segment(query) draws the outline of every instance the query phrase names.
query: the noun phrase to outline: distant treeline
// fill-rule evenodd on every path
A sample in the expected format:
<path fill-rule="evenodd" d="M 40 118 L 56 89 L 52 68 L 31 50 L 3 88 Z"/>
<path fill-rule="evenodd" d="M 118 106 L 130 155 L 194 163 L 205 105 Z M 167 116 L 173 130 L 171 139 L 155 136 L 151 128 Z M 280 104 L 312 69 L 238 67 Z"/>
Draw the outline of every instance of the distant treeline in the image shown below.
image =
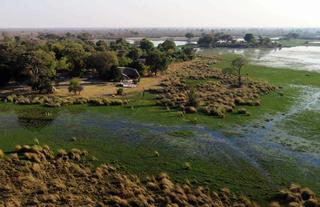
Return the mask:
<path fill-rule="evenodd" d="M 270 38 L 265 38 L 261 36 L 260 35 L 257 39 L 253 34 L 249 33 L 244 36 L 243 41 L 238 41 L 240 40 L 234 39 L 232 35 L 221 33 L 213 33 L 209 34 L 202 34 L 198 41 L 198 45 L 201 47 L 210 48 L 222 47 L 231 48 L 255 48 L 259 47 L 270 48 L 281 47 L 281 44 L 271 40 Z"/>
<path fill-rule="evenodd" d="M 131 45 L 123 39 L 118 39 L 114 41 L 110 42 L 100 40 L 96 42 L 91 40 L 87 33 L 75 35 L 70 33 L 61 36 L 50 34 L 42 34 L 36 38 L 26 38 L 5 36 L 0 42 L 0 85 L 4 86 L 11 81 L 32 85 L 33 90 L 41 92 L 50 91 L 53 87 L 53 82 L 59 78 L 87 77 L 111 81 L 117 81 L 121 79 L 122 75 L 118 67 L 131 67 L 137 69 L 141 75 L 145 75 L 156 74 L 167 69 L 169 63 L 175 61 L 185 61 L 193 58 L 195 53 L 193 49 L 189 47 L 178 48 L 173 41 L 167 40 L 157 47 L 150 41 L 146 39 L 141 40 L 138 44 Z"/>

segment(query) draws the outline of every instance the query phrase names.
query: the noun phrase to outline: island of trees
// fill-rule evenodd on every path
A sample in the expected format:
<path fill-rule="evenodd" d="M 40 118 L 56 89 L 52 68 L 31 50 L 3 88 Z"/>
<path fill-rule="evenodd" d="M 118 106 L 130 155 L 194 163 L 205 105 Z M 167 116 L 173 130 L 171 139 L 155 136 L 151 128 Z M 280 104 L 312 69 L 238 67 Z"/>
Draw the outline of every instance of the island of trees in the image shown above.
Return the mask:
<path fill-rule="evenodd" d="M 81 89 L 75 78 L 84 78 L 97 79 L 107 81 L 120 81 L 122 77 L 119 67 L 131 67 L 137 69 L 140 75 L 157 75 L 158 73 L 167 69 L 169 63 L 176 61 L 185 61 L 193 58 L 194 54 L 194 50 L 190 47 L 178 48 L 173 41 L 167 40 L 157 47 L 149 40 L 143 38 L 138 44 L 129 44 L 125 39 L 119 39 L 112 41 L 106 41 L 102 40 L 96 41 L 90 39 L 87 33 L 76 35 L 67 33 L 62 36 L 51 34 L 40 34 L 38 38 L 30 38 L 24 39 L 19 36 L 14 37 L 6 36 L 0 41 L 0 85 L 5 86 L 10 83 L 19 84 L 26 84 L 32 86 L 32 90 L 42 93 L 49 93 L 53 91 L 55 81 L 64 80 L 70 80 L 70 92 L 76 92 Z"/>
<path fill-rule="evenodd" d="M 198 45 L 201 47 L 208 48 L 216 48 L 220 47 L 227 48 L 255 48 L 259 47 L 264 48 L 274 48 L 281 47 L 281 44 L 271 40 L 270 38 L 266 38 L 261 36 L 257 37 L 250 33 L 246 34 L 243 38 L 243 40 L 238 40 L 236 39 L 232 36 L 227 34 L 221 33 L 212 33 L 210 34 L 202 34 L 198 41 Z M 190 37 L 190 34 L 187 35 Z"/>

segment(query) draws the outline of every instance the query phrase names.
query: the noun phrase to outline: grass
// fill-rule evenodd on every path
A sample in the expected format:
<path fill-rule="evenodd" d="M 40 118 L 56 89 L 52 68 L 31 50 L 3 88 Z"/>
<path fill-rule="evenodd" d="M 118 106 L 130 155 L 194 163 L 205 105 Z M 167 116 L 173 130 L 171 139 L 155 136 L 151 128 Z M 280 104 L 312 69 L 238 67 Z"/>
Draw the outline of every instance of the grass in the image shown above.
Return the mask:
<path fill-rule="evenodd" d="M 249 64 L 243 68 L 242 73 L 243 76 L 247 76 L 251 78 L 269 82 L 270 83 L 279 86 L 283 86 L 283 87 L 287 86 L 291 84 L 300 85 L 305 85 L 317 87 L 320 87 L 320 73 L 315 72 L 301 71 L 297 70 L 293 70 L 289 68 L 274 68 L 265 66 L 255 65 Z M 220 62 L 213 67 L 221 68 L 230 67 L 232 60 L 238 55 L 231 54 L 227 54 L 220 57 Z"/>
<path fill-rule="evenodd" d="M 30 130 L 15 124 L 11 124 L 9 120 L 6 125 L 1 124 L 0 128 L 2 132 L 0 144 L 1 148 L 7 151 L 13 149 L 15 145 L 22 144 L 32 144 L 34 139 L 37 138 L 41 144 L 49 144 L 55 151 L 61 148 L 70 149 L 74 148 L 85 149 L 98 158 L 97 164 L 108 162 L 119 166 L 122 171 L 129 173 L 133 173 L 143 177 L 147 175 L 156 175 L 163 171 L 167 172 L 177 181 L 183 182 L 187 179 L 193 183 L 206 186 L 216 190 L 226 186 L 238 193 L 243 192 L 244 188 L 248 188 L 248 193 L 255 197 L 255 192 L 259 187 L 256 183 L 262 183 L 266 186 L 262 178 L 256 170 L 241 160 L 238 162 L 243 162 L 239 169 L 242 173 L 249 174 L 251 176 L 235 175 L 231 169 L 232 166 L 224 162 L 220 159 L 200 160 L 190 156 L 184 152 L 184 149 L 178 146 L 169 146 L 165 143 L 161 142 L 161 137 L 153 137 L 147 131 L 141 132 L 146 134 L 144 142 L 131 142 L 130 137 L 136 134 L 129 131 L 123 130 L 121 134 L 112 134 L 112 132 L 89 126 L 84 127 L 75 120 L 70 115 L 79 113 L 80 110 L 83 113 L 83 107 L 79 106 L 72 106 L 61 111 L 69 122 L 57 123 L 44 128 Z M 118 107 L 94 107 L 90 109 L 90 116 L 103 112 L 106 115 L 109 111 L 128 110 Z M 194 135 L 193 131 L 180 130 L 169 133 L 172 138 L 177 137 L 187 138 Z M 2 111 L 1 116 L 3 121 L 3 113 L 8 114 L 3 108 L 7 108 L 7 105 L 0 104 Z M 186 170 L 185 163 L 192 163 L 192 169 Z M 17 106 L 13 105 L 12 108 L 21 110 L 27 106 Z M 155 151 L 159 152 L 159 157 L 154 156 Z M 72 137 L 76 137 L 77 141 L 72 141 Z M 262 196 L 257 198 L 262 201 Z M 267 193 L 269 189 L 263 189 Z"/>
<path fill-rule="evenodd" d="M 279 43 L 284 47 L 288 47 L 305 46 L 320 46 L 320 44 L 315 43 L 311 43 L 317 40 L 301 39 L 281 39 L 283 40 L 279 40 Z"/>
<path fill-rule="evenodd" d="M 194 133 L 192 131 L 186 130 L 179 130 L 181 131 L 177 131 L 169 132 L 168 135 L 175 137 L 189 137 L 194 136 Z"/>
<path fill-rule="evenodd" d="M 320 130 L 320 124 L 319 126 L 320 120 L 320 111 L 308 110 L 307 111 L 303 111 L 303 113 L 299 113 L 294 115 L 284 122 L 283 127 L 286 129 L 291 129 L 287 131 L 289 131 L 291 135 L 293 135 L 303 137 L 308 140 L 317 142 L 320 144 L 319 134 Z M 295 127 L 298 126 L 300 127 Z"/>
<path fill-rule="evenodd" d="M 277 190 L 279 186 L 284 186 L 293 181 L 312 187 L 316 192 L 320 192 L 320 185 L 313 181 L 318 180 L 319 169 L 309 169 L 309 175 L 307 179 L 303 171 L 297 170 L 297 166 L 287 158 L 276 160 L 262 160 L 263 167 L 268 170 L 269 178 L 267 178 L 244 160 L 238 159 L 231 162 L 220 157 L 201 159 L 191 155 L 185 145 L 167 144 L 172 140 L 178 138 L 185 142 L 197 138 L 197 134 L 190 130 L 175 130 L 166 134 L 154 135 L 145 127 L 137 132 L 130 127 L 122 129 L 120 134 L 114 134 L 114 130 L 107 130 L 100 127 L 99 123 L 112 126 L 113 122 L 104 122 L 108 120 L 124 119 L 133 122 L 146 123 L 160 129 L 162 125 L 170 126 L 175 125 L 180 126 L 194 124 L 207 126 L 208 128 L 218 130 L 227 134 L 237 134 L 232 131 L 239 125 L 244 125 L 252 121 L 263 119 L 265 114 L 285 113 L 290 107 L 301 92 L 297 89 L 289 86 L 293 84 L 320 87 L 320 74 L 286 69 L 278 69 L 253 65 L 247 65 L 243 71 L 243 75 L 252 78 L 267 81 L 272 84 L 283 87 L 280 90 L 262 97 L 262 107 L 244 107 L 250 112 L 251 116 L 243 116 L 235 114 L 229 114 L 223 119 L 197 114 L 187 114 L 180 118 L 174 110 L 169 112 L 164 108 L 155 105 L 154 95 L 146 93 L 143 97 L 141 93 L 135 93 L 132 97 L 129 106 L 101 107 L 73 106 L 67 107 L 60 110 L 43 108 L 39 106 L 20 106 L 8 104 L 0 104 L 1 129 L 0 146 L 5 150 L 9 150 L 18 144 L 31 144 L 36 137 L 42 143 L 48 144 L 56 150 L 60 148 L 75 148 L 86 149 L 99 159 L 98 163 L 109 162 L 119 166 L 123 171 L 141 176 L 156 174 L 166 170 L 173 179 L 182 182 L 187 179 L 196 184 L 207 186 L 214 190 L 227 187 L 238 193 L 243 193 L 263 203 Z M 302 128 L 301 133 L 307 131 L 312 133 L 306 137 L 313 138 L 315 132 L 319 132 L 318 124 L 319 120 L 310 114 L 302 114 L 287 123 L 286 127 L 293 128 L 297 123 Z M 35 129 L 28 128 L 15 119 L 17 111 L 32 120 L 36 120 L 44 111 L 54 115 L 49 124 Z M 228 67 L 235 55 L 223 55 L 219 63 L 211 67 Z M 203 82 L 192 81 L 188 84 L 202 84 Z M 191 168 L 186 170 L 186 163 L 190 163 Z M 197 147 L 196 143 L 189 142 L 191 146 Z M 155 151 L 159 152 L 159 157 L 155 156 Z M 143 141 L 139 140 L 139 136 L 143 136 Z M 77 137 L 76 141 L 72 141 L 72 137 Z"/>

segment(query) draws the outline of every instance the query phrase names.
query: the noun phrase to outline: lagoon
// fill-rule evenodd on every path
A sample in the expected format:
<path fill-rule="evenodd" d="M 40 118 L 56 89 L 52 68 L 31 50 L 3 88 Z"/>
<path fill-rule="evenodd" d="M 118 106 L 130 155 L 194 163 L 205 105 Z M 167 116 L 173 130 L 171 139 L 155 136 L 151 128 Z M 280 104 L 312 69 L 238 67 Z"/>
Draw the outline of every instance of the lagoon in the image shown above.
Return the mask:
<path fill-rule="evenodd" d="M 279 49 L 263 49 L 259 48 L 241 49 L 228 49 L 224 48 L 214 49 L 206 49 L 202 50 L 203 53 L 208 54 L 214 53 L 221 54 L 231 53 L 245 56 L 254 64 L 277 68 L 289 68 L 291 69 L 302 70 L 320 72 L 320 47 L 314 46 L 299 46 L 297 47 L 291 47 Z"/>

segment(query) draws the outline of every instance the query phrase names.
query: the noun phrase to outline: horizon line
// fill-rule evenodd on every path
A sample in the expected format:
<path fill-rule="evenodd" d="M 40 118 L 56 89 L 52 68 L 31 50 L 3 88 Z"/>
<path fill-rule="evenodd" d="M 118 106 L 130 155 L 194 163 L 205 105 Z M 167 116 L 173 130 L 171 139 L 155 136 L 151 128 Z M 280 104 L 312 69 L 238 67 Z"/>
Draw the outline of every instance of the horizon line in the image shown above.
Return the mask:
<path fill-rule="evenodd" d="M 320 29 L 320 25 L 319 27 L 308 27 L 288 26 L 272 26 L 268 27 L 242 26 L 229 26 L 224 27 L 214 26 L 187 26 L 189 27 L 181 26 L 183 27 L 175 26 L 154 26 L 134 27 L 110 27 L 90 26 L 65 26 L 57 27 L 53 26 L 50 26 L 46 27 L 0 27 L 0 30 L 12 30 L 27 29 L 31 30 L 32 29 Z"/>

